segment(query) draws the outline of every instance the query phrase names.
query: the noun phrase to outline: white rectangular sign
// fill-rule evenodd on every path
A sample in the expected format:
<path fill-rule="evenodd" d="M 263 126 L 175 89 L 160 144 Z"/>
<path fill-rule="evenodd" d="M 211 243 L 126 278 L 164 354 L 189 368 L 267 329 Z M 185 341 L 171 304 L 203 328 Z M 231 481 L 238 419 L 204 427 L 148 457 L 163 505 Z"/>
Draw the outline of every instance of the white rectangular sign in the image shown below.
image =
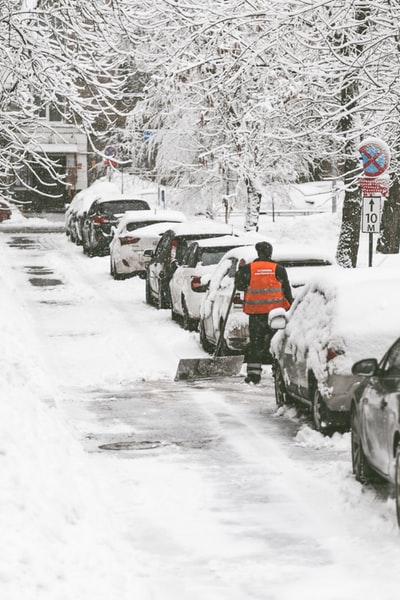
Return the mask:
<path fill-rule="evenodd" d="M 381 215 L 381 203 L 382 197 L 379 195 L 369 196 L 364 196 L 362 206 L 362 233 L 380 233 Z"/>

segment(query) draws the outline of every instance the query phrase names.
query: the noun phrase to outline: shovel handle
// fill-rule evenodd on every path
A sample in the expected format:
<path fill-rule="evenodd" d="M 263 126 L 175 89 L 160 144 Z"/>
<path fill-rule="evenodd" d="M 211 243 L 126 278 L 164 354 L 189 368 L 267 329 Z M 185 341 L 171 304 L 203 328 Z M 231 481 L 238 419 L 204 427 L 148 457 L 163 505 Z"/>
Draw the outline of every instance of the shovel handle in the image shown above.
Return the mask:
<path fill-rule="evenodd" d="M 233 290 L 229 301 L 227 310 L 220 330 L 218 339 L 213 356 L 216 357 L 220 356 L 220 354 L 223 342 L 225 330 L 227 322 L 231 309 L 236 292 L 236 285 L 234 282 Z"/>

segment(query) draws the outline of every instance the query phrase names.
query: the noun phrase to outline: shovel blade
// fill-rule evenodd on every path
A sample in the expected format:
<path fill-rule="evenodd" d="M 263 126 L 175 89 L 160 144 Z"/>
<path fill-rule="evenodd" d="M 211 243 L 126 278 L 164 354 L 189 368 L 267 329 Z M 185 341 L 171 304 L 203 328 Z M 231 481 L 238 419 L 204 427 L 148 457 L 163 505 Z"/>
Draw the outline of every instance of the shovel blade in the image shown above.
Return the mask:
<path fill-rule="evenodd" d="M 175 381 L 208 378 L 212 379 L 212 378 L 220 376 L 234 376 L 239 374 L 244 360 L 243 354 L 238 356 L 227 356 L 206 358 L 188 359 L 181 359 L 179 362 L 177 372 L 175 377 Z"/>

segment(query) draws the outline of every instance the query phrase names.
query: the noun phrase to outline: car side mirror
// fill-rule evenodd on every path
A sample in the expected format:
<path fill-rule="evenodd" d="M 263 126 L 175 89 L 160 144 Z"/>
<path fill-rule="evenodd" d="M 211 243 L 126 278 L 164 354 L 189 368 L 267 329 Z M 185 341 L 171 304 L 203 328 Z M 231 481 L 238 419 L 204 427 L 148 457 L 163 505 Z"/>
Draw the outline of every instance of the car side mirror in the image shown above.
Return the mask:
<path fill-rule="evenodd" d="M 369 359 L 364 359 L 357 362 L 353 364 L 352 369 L 352 374 L 354 375 L 367 377 L 373 375 L 377 372 L 378 368 L 378 361 L 374 357 Z"/>
<path fill-rule="evenodd" d="M 152 258 L 154 255 L 154 251 L 151 249 L 145 249 L 143 253 L 143 256 L 148 258 Z"/>
<path fill-rule="evenodd" d="M 287 322 L 287 315 L 285 309 L 281 308 L 276 308 L 271 310 L 268 316 L 268 323 L 270 328 L 274 330 L 285 329 Z"/>

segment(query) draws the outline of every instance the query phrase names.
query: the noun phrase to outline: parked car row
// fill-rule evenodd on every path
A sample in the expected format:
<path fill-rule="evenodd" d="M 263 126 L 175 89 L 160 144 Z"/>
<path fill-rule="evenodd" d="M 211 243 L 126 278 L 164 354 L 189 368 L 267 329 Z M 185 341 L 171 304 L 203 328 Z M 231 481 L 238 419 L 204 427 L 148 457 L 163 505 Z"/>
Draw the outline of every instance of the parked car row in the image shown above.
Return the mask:
<path fill-rule="evenodd" d="M 154 251 L 150 250 L 144 253 L 150 258 L 147 268 L 146 281 L 146 300 L 148 304 L 162 308 L 171 309 L 171 299 L 170 282 L 177 268 L 181 264 L 191 242 L 196 242 L 200 240 L 218 238 L 229 235 L 239 237 L 241 232 L 232 230 L 232 226 L 210 220 L 203 219 L 180 224 L 167 230 L 161 237 Z M 208 255 L 212 254 L 210 249 Z"/>
<path fill-rule="evenodd" d="M 84 190 L 75 196 L 67 210 L 65 219 L 66 227 L 66 233 L 74 244 L 81 245 L 85 254 L 89 256 L 110 254 L 110 243 L 114 242 L 113 247 L 116 253 L 110 264 L 112 273 L 116 278 L 135 274 L 135 270 L 130 268 L 129 260 L 120 249 L 124 246 L 128 246 L 133 238 L 128 234 L 134 229 L 162 222 L 181 222 L 187 219 L 181 212 L 161 211 L 152 210 L 147 201 L 118 193 L 112 187 L 99 190 Z"/>
<path fill-rule="evenodd" d="M 400 521 L 400 321 L 396 311 L 400 290 L 400 275 L 384 266 L 360 269 L 340 269 L 330 255 L 312 247 L 274 245 L 273 259 L 286 268 L 295 298 L 290 310 L 276 309 L 270 313 L 270 326 L 273 331 L 270 352 L 266 350 L 264 360 L 272 364 L 276 402 L 279 407 L 291 403 L 298 403 L 309 410 L 315 429 L 325 434 L 350 429 L 353 473 L 358 481 L 367 483 L 379 477 L 393 485 L 398 525 Z M 182 213 L 175 211 L 151 211 L 143 200 L 108 197 L 92 198 L 81 227 L 84 250 L 89 255 L 110 253 L 110 273 L 116 280 L 137 275 L 145 279 L 145 297 L 147 304 L 171 311 L 171 318 L 190 331 L 199 330 L 199 342 L 207 352 L 214 352 L 232 296 L 233 302 L 223 331 L 222 354 L 245 354 L 249 340 L 248 317 L 243 311 L 243 293 L 235 290 L 234 282 L 240 259 L 250 262 L 256 258 L 255 243 L 263 238 L 257 234 L 250 236 L 227 225 L 207 220 L 188 221 Z"/>

